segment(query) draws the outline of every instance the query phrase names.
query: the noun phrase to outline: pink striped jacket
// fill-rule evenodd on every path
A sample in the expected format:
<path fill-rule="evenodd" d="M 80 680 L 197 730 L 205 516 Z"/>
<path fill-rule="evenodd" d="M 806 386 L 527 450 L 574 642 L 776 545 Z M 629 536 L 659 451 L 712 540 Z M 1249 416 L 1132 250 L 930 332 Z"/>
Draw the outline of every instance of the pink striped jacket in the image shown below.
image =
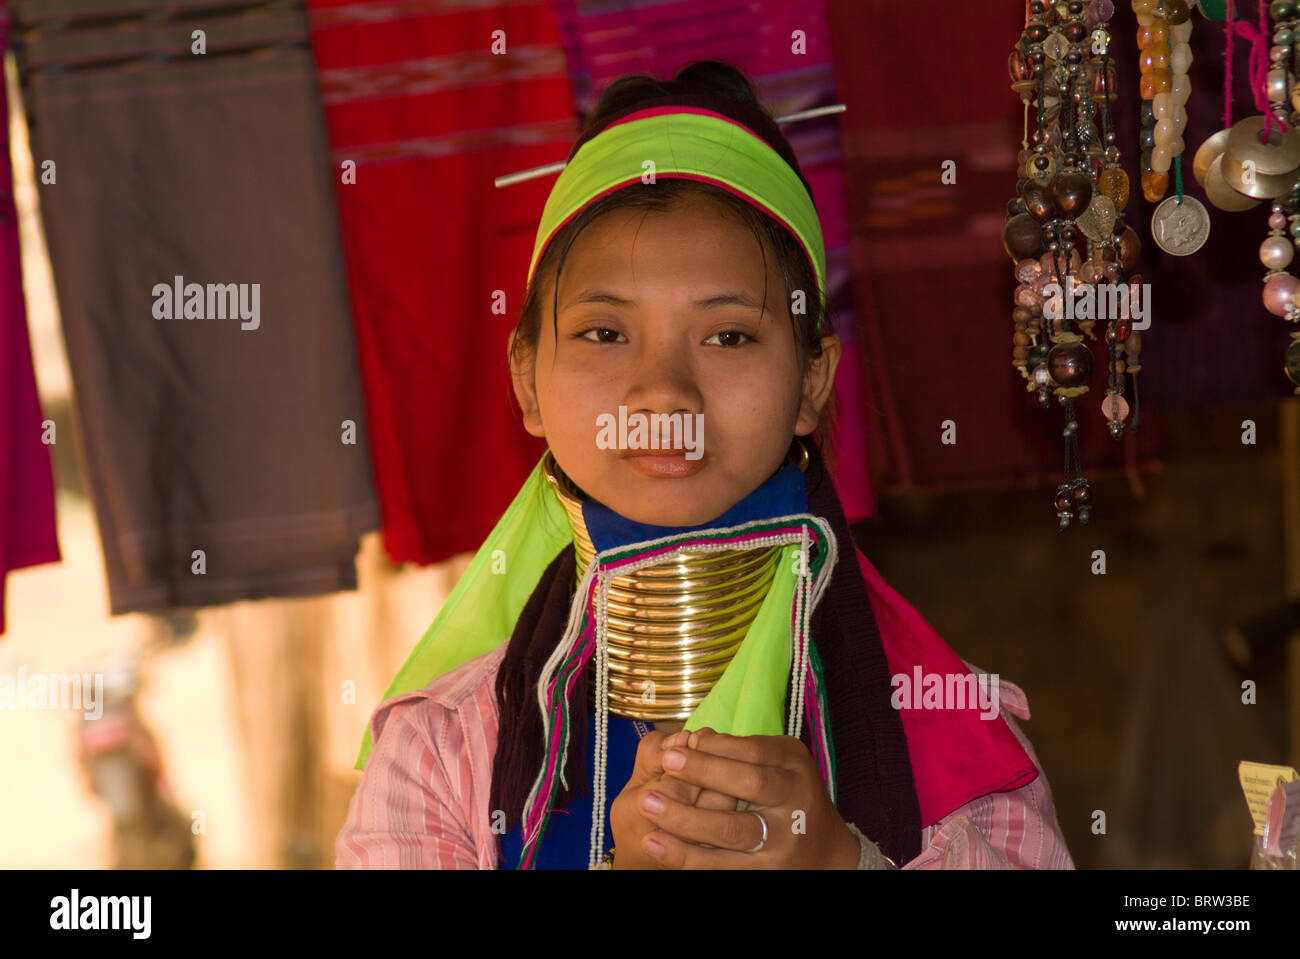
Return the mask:
<path fill-rule="evenodd" d="M 505 652 L 506 644 L 440 676 L 423 689 L 389 699 L 377 708 L 370 723 L 374 747 L 336 842 L 336 866 L 341 869 L 495 869 L 498 863 L 497 835 L 492 832 L 489 799 L 498 725 L 494 680 Z M 1066 869 L 1074 867 L 1058 826 L 1049 787 L 1032 747 L 1010 714 L 1029 719 L 1027 698 L 1016 685 L 1000 682 L 1000 713 L 1040 772 L 1027 786 L 976 798 L 922 829 L 921 853 L 903 869 Z"/>

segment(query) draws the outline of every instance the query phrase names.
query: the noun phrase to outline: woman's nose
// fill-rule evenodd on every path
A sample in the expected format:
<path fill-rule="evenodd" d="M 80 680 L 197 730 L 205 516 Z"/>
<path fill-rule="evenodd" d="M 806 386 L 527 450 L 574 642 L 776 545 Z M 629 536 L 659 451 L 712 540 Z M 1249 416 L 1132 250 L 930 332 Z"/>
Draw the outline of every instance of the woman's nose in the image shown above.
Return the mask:
<path fill-rule="evenodd" d="M 678 356 L 665 353 L 647 357 L 637 365 L 625 397 L 625 403 L 630 411 L 642 411 L 654 413 L 699 413 L 703 399 L 694 372 L 687 361 Z"/>

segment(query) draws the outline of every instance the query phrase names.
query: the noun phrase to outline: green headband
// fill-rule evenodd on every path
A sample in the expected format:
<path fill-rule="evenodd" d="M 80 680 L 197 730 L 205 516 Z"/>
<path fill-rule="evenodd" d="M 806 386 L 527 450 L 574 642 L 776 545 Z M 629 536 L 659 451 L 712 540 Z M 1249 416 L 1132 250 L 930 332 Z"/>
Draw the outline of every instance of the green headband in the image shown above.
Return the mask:
<path fill-rule="evenodd" d="M 652 168 L 655 177 L 685 178 L 706 182 L 737 195 L 784 225 L 800 244 L 814 271 L 820 297 L 825 299 L 825 250 L 819 219 L 808 190 L 793 169 L 766 141 L 743 125 L 720 114 L 696 107 L 666 106 L 638 111 L 611 125 L 583 145 L 558 177 L 545 206 L 528 272 L 529 287 L 544 250 L 559 230 L 592 202 L 609 193 L 640 182 Z"/>

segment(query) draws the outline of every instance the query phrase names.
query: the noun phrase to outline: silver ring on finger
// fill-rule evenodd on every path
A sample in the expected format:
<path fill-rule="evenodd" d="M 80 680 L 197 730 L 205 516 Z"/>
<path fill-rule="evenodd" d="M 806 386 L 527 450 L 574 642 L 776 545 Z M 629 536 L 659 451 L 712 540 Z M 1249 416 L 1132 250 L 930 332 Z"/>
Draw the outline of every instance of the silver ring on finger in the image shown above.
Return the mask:
<path fill-rule="evenodd" d="M 752 809 L 744 810 L 757 817 L 761 823 L 762 831 L 761 837 L 758 843 L 752 848 L 745 852 L 756 853 L 762 850 L 765 846 L 769 836 L 769 832 L 768 825 L 764 817 L 758 812 Z"/>

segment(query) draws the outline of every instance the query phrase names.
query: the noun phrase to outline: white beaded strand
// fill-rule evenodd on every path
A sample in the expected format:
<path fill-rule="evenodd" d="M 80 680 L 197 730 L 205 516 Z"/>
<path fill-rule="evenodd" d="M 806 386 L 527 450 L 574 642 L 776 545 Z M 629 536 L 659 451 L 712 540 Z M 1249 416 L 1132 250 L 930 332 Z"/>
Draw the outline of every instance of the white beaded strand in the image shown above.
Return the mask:
<path fill-rule="evenodd" d="M 598 576 L 597 597 L 596 674 L 597 680 L 595 729 L 596 737 L 594 754 L 595 764 L 593 787 L 593 808 L 591 842 L 589 858 L 590 868 L 596 868 L 603 858 L 603 848 L 608 748 L 608 659 L 607 652 L 609 571 L 602 567 Z"/>

